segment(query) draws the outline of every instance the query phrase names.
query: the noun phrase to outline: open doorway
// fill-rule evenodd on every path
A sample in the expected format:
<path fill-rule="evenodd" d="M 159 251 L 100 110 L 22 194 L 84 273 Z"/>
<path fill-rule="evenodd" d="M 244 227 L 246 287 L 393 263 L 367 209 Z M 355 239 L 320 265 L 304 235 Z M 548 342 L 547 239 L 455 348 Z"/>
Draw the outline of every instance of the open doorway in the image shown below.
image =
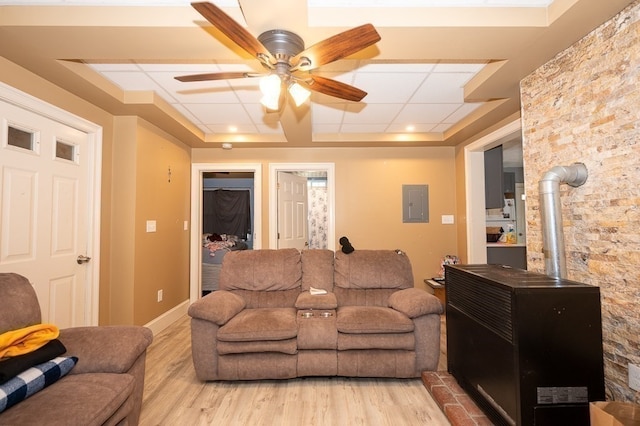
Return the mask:
<path fill-rule="evenodd" d="M 206 234 L 222 236 L 230 234 L 247 248 L 261 249 L 261 206 L 262 180 L 260 164 L 225 164 L 203 163 L 192 165 L 191 188 L 191 216 L 190 297 L 191 303 L 201 297 L 203 288 L 203 279 L 212 267 L 206 265 L 217 264 L 213 262 L 203 262 L 203 260 L 213 260 L 216 256 L 210 256 L 211 251 L 203 246 L 208 240 Z M 205 197 L 205 193 L 212 193 L 218 190 L 223 199 L 244 197 L 235 197 L 235 192 L 248 191 L 249 201 L 249 210 L 244 207 L 239 207 L 250 217 L 247 226 L 240 224 L 216 225 L 210 225 L 209 218 L 207 220 L 207 231 L 213 232 L 205 232 L 205 221 L 204 202 L 210 197 Z M 225 233 L 228 229 L 234 231 Z M 219 240 L 212 238 L 211 242 Z M 217 259 L 221 259 L 220 252 Z"/>
<path fill-rule="evenodd" d="M 292 180 L 303 179 L 306 183 L 306 189 L 305 200 L 295 202 L 299 204 L 306 200 L 307 212 L 302 214 L 305 218 L 304 223 L 299 223 L 297 235 L 304 239 L 303 247 L 335 250 L 335 165 L 331 163 L 271 163 L 269 167 L 269 248 L 276 248 L 283 247 L 291 243 L 282 241 L 279 237 L 283 237 L 284 226 L 289 226 L 294 229 L 295 224 L 292 217 L 286 218 L 282 200 L 282 197 L 278 198 L 278 181 L 288 177 Z M 302 207 L 298 209 L 289 208 L 289 212 L 301 211 Z M 304 232 L 304 237 L 299 236 Z"/>
<path fill-rule="evenodd" d="M 467 248 L 467 263 L 474 264 L 487 264 L 487 258 L 485 193 L 484 152 L 490 149 L 521 137 L 521 120 L 517 119 L 501 128 L 481 138 L 465 147 L 465 174 L 467 230 L 466 238 Z"/>

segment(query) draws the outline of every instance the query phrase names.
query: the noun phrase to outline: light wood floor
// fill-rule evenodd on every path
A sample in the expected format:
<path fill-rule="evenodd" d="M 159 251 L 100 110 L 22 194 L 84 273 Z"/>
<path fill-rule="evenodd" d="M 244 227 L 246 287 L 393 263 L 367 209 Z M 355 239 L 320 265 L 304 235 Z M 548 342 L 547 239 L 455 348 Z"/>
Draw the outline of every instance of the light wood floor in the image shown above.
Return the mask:
<path fill-rule="evenodd" d="M 402 379 L 306 378 L 276 381 L 228 382 L 201 382 L 196 378 L 191 359 L 189 317 L 185 317 L 155 337 L 147 355 L 144 398 L 140 424 L 145 425 L 330 425 L 424 425 L 437 426 L 450 424 L 426 390 L 420 379 Z"/>

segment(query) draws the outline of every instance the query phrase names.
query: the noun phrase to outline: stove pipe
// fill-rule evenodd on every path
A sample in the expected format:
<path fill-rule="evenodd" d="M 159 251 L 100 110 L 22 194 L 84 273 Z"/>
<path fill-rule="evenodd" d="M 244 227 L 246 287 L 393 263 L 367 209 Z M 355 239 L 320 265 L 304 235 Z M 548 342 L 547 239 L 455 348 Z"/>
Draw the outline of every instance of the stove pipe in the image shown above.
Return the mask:
<path fill-rule="evenodd" d="M 574 187 L 580 186 L 586 182 L 588 174 L 586 166 L 582 163 L 575 163 L 570 166 L 557 166 L 546 172 L 539 182 L 540 208 L 542 223 L 542 232 L 543 252 L 545 260 L 545 271 L 547 275 L 557 278 L 567 278 L 565 250 L 564 242 L 560 193 L 560 184 L 566 183 Z"/>

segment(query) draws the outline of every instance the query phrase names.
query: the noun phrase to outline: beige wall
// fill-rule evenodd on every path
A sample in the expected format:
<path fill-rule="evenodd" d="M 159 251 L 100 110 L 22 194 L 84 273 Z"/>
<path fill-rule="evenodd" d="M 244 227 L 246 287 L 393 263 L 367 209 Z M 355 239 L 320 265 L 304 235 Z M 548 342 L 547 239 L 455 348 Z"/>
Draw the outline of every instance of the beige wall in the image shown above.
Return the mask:
<path fill-rule="evenodd" d="M 190 203 L 190 149 L 186 146 L 138 117 L 115 117 L 115 126 L 113 183 L 115 188 L 113 202 L 112 263 L 118 266 L 112 273 L 110 324 L 146 324 L 189 298 L 189 231 L 184 229 L 184 221 L 189 221 Z M 146 232 L 147 220 L 156 220 L 156 232 Z M 159 290 L 163 290 L 163 301 L 157 302 L 157 296 Z"/>
<path fill-rule="evenodd" d="M 369 148 L 245 149 L 237 147 L 229 151 L 218 149 L 194 149 L 192 153 L 193 163 L 261 163 L 263 175 L 262 213 L 263 217 L 262 240 L 263 247 L 269 247 L 268 177 L 269 163 L 292 163 L 327 162 L 335 164 L 336 184 L 336 249 L 341 249 L 337 240 L 342 236 L 347 236 L 356 249 L 401 249 L 407 253 L 412 262 L 416 286 L 424 286 L 423 279 L 432 277 L 438 273 L 442 256 L 449 254 L 457 254 L 456 225 L 441 225 L 441 215 L 455 215 L 455 192 L 454 149 L 449 147 L 429 148 Z M 429 223 L 402 224 L 402 184 L 425 184 L 429 186 L 429 199 L 430 219 Z"/>
<path fill-rule="evenodd" d="M 640 308 L 640 175 L 638 164 L 640 153 L 640 89 L 640 2 L 636 1 L 630 7 L 523 80 L 521 87 L 523 110 L 525 181 L 527 200 L 527 237 L 530 269 L 544 271 L 537 183 L 550 166 L 583 162 L 588 168 L 588 181 L 582 186 L 574 189 L 564 184 L 561 190 L 568 273 L 570 279 L 601 286 L 606 381 L 608 399 L 640 401 L 640 394 L 630 389 L 627 382 L 627 363 L 640 364 Z"/>
<path fill-rule="evenodd" d="M 134 280 L 135 284 L 134 299 L 134 324 L 145 324 L 189 298 L 189 231 L 184 229 L 184 222 L 190 220 L 190 148 L 142 120 L 138 119 L 137 135 L 136 172 L 135 247 L 134 261 L 135 269 Z M 156 220 L 157 231 L 152 233 L 146 232 L 146 220 Z M 163 291 L 163 302 L 157 302 L 158 289 Z"/>

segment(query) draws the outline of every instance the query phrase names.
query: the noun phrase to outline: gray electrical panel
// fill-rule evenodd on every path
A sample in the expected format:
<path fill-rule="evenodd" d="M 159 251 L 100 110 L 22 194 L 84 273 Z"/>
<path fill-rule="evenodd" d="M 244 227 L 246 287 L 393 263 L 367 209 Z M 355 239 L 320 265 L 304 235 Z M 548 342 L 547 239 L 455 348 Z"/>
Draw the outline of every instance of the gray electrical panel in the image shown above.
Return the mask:
<path fill-rule="evenodd" d="M 428 185 L 402 185 L 402 195 L 403 223 L 429 223 L 428 197 Z"/>

